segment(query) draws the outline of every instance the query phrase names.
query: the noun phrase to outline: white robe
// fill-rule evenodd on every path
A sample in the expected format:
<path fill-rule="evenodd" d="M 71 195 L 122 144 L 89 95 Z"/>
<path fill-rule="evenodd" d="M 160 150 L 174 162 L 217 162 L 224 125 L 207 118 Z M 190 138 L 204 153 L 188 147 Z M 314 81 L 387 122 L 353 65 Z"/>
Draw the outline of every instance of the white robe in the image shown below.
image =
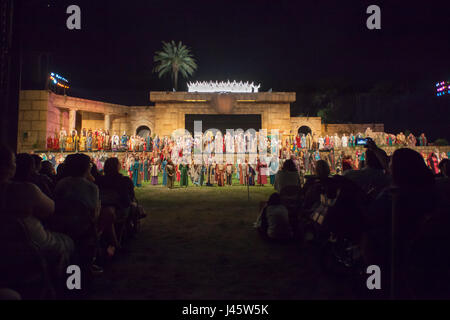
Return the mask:
<path fill-rule="evenodd" d="M 343 136 L 342 139 L 342 147 L 347 147 L 348 145 L 348 138 L 347 136 Z"/>

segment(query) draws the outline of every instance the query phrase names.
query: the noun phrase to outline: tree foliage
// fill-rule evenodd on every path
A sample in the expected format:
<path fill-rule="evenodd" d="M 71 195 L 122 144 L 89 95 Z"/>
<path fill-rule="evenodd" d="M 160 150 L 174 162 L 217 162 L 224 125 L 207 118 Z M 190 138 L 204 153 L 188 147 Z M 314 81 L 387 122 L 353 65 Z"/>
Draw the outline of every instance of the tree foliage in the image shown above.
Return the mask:
<path fill-rule="evenodd" d="M 197 64 L 189 48 L 180 41 L 176 44 L 173 40 L 169 42 L 162 42 L 162 50 L 155 52 L 154 59 L 156 65 L 153 70 L 153 72 L 157 73 L 159 78 L 168 75 L 172 78 L 174 90 L 178 90 L 178 75 L 181 74 L 186 79 L 192 75 L 197 69 Z"/>

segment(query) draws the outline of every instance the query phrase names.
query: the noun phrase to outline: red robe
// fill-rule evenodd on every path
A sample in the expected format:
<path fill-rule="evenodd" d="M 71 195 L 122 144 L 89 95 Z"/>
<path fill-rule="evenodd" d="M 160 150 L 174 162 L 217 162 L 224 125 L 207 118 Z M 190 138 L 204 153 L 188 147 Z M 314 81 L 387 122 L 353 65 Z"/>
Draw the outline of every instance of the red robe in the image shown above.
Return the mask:
<path fill-rule="evenodd" d="M 244 177 L 243 173 L 242 164 L 239 164 L 239 178 L 241 186 L 243 183 L 244 185 Z"/>
<path fill-rule="evenodd" d="M 47 150 L 52 150 L 53 148 L 53 139 L 50 137 L 48 137 L 47 140 Z"/>
<path fill-rule="evenodd" d="M 258 174 L 257 180 L 257 184 L 263 185 L 267 184 L 267 175 L 263 174 L 263 168 L 266 168 L 267 166 L 267 164 L 265 164 L 261 163 L 258 159 L 257 163 L 257 167 L 256 167 Z"/>
<path fill-rule="evenodd" d="M 59 148 L 59 138 L 55 136 L 55 138 L 53 140 L 53 150 L 59 150 L 60 146 Z"/>
<path fill-rule="evenodd" d="M 437 158 L 434 156 L 430 155 L 427 160 L 427 163 L 428 165 L 431 169 L 435 175 L 439 173 L 439 170 Z"/>
<path fill-rule="evenodd" d="M 301 138 L 298 134 L 295 139 L 296 139 L 296 146 L 299 150 L 301 147 Z"/>
<path fill-rule="evenodd" d="M 176 180 L 178 183 L 181 179 L 181 174 L 178 168 L 178 166 L 175 166 L 176 174 Z"/>

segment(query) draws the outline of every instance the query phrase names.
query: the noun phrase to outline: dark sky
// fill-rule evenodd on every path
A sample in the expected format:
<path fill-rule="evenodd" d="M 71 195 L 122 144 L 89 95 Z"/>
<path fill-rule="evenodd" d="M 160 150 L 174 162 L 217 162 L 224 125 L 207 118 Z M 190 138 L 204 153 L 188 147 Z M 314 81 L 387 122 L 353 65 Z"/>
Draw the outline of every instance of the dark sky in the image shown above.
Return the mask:
<path fill-rule="evenodd" d="M 328 80 L 341 81 L 361 87 L 379 81 L 406 80 L 432 84 L 436 81 L 450 79 L 450 1 L 323 1 L 319 0 L 305 1 L 244 1 L 170 1 L 166 0 L 128 1 L 51 1 L 25 0 L 23 52 L 44 51 L 51 53 L 51 70 L 66 77 L 70 82 L 73 94 L 131 105 L 147 104 L 149 90 L 171 90 L 170 79 L 159 79 L 152 73 L 154 52 L 160 49 L 162 40 L 180 40 L 191 48 L 200 68 L 191 80 L 247 80 L 262 83 L 261 90 L 295 91 L 300 85 Z M 66 6 L 76 4 L 81 7 L 82 19 L 80 31 L 66 29 Z M 374 3 L 381 7 L 381 30 L 367 30 L 366 25 L 366 7 Z M 179 90 L 186 90 L 186 83 L 182 79 Z M 25 88 L 28 69 L 26 67 L 23 77 Z"/>

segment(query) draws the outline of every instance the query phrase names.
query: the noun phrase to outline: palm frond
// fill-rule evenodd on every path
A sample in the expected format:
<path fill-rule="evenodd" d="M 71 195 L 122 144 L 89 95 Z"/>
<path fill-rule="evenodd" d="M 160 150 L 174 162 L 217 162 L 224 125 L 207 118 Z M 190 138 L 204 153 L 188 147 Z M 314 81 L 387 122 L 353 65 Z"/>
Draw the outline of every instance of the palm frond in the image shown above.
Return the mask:
<path fill-rule="evenodd" d="M 159 78 L 163 77 L 164 75 L 171 74 L 173 80 L 174 76 L 174 73 L 179 72 L 185 78 L 191 77 L 198 67 L 196 62 L 190 49 L 180 41 L 177 44 L 173 39 L 169 42 L 162 41 L 162 51 L 156 51 L 153 58 L 154 63 L 156 64 L 152 71 L 155 73 L 157 73 Z"/>

